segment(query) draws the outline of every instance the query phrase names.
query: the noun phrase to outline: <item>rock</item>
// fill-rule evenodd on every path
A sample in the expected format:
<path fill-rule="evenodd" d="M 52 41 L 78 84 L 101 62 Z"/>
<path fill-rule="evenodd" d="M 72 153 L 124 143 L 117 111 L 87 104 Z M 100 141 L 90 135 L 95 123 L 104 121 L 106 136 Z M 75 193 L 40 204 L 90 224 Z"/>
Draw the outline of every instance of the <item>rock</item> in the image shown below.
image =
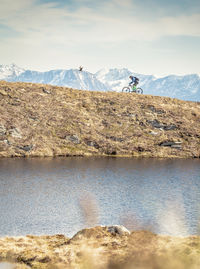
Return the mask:
<path fill-rule="evenodd" d="M 27 152 L 31 150 L 32 150 L 33 146 L 34 145 L 25 145 L 23 146 L 18 146 L 18 148 L 22 150 Z"/>
<path fill-rule="evenodd" d="M 161 109 L 157 109 L 152 105 L 148 105 L 147 108 L 153 112 L 158 114 L 162 114 L 166 112 L 165 111 Z"/>
<path fill-rule="evenodd" d="M 139 146 L 135 148 L 138 152 L 144 152 L 146 150 L 144 149 L 146 148 Z"/>
<path fill-rule="evenodd" d="M 47 94 L 51 94 L 51 92 L 44 88 L 42 88 L 42 91 Z"/>
<path fill-rule="evenodd" d="M 154 119 L 153 121 L 149 120 L 146 121 L 150 124 L 155 128 L 163 128 L 163 125 L 161 124 L 160 123 L 158 120 Z"/>
<path fill-rule="evenodd" d="M 95 147 L 97 150 L 99 147 L 99 146 L 97 142 L 93 141 L 89 141 L 91 140 L 85 142 L 88 146 Z"/>
<path fill-rule="evenodd" d="M 125 116 L 130 117 L 135 117 L 136 115 L 137 114 L 127 112 L 125 115 Z"/>
<path fill-rule="evenodd" d="M 78 232 L 72 237 L 70 241 L 75 241 L 85 239 L 98 238 L 98 239 L 102 238 L 106 239 L 104 238 L 111 235 L 119 235 L 121 236 L 130 234 L 130 231 L 123 226 L 121 225 L 103 226 L 102 224 L 102 226 L 98 226 L 89 228 L 83 229 Z"/>
<path fill-rule="evenodd" d="M 180 149 L 182 142 L 178 141 L 174 142 L 175 141 L 165 141 L 167 142 L 162 142 L 161 141 L 160 146 L 168 146 L 172 147 L 173 145 L 174 148 L 178 148 L 179 147 Z"/>
<path fill-rule="evenodd" d="M 4 142 L 4 143 L 8 145 L 9 145 L 13 144 L 8 140 L 6 139 L 2 141 Z"/>
<path fill-rule="evenodd" d="M 113 136 L 108 136 L 107 134 L 106 138 L 111 140 L 114 141 L 119 142 L 123 142 L 124 140 L 124 139 L 119 137 Z"/>
<path fill-rule="evenodd" d="M 67 140 L 75 144 L 80 144 L 80 140 L 78 136 L 76 135 L 68 135 L 64 138 Z"/>
<path fill-rule="evenodd" d="M 152 120 L 148 120 L 146 121 L 154 127 L 154 128 L 158 128 L 162 129 L 166 131 L 170 130 L 174 130 L 178 128 L 177 127 L 175 124 L 168 125 L 164 124 L 161 124 L 158 120 L 154 119 L 152 122 Z"/>
<path fill-rule="evenodd" d="M 0 125 L 0 136 L 4 136 L 6 133 L 6 128 L 2 125 Z"/>
<path fill-rule="evenodd" d="M 128 229 L 121 225 L 113 225 L 111 226 L 107 226 L 107 228 L 108 232 L 109 232 L 114 235 L 118 234 L 119 235 L 129 235 L 130 233 L 130 231 Z"/>
<path fill-rule="evenodd" d="M 182 146 L 180 145 L 175 145 L 177 144 L 171 146 L 171 148 L 183 149 L 182 148 Z"/>
<path fill-rule="evenodd" d="M 13 128 L 9 130 L 9 134 L 13 137 L 16 138 L 22 138 L 22 136 L 20 130 L 17 128 Z"/>
<path fill-rule="evenodd" d="M 173 124 L 172 125 L 168 125 L 161 127 L 165 130 L 168 131 L 169 130 L 173 130 L 177 129 L 177 126 Z"/>
<path fill-rule="evenodd" d="M 174 142 L 164 142 L 160 143 L 160 146 L 170 146 L 174 145 Z"/>

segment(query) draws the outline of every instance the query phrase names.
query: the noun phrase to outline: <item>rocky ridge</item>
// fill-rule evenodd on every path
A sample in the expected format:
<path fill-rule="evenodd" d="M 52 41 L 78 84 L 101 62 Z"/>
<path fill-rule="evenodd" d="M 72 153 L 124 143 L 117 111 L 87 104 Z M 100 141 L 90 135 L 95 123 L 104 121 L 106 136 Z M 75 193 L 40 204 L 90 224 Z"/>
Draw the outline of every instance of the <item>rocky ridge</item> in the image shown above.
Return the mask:
<path fill-rule="evenodd" d="M 70 88 L 53 86 L 42 84 L 24 83 L 20 82 L 15 83 L 0 81 L 0 157 L 69 156 L 118 156 L 141 157 L 154 157 L 183 158 L 185 157 L 200 158 L 200 104 L 197 102 L 188 102 L 170 98 L 146 95 L 140 95 L 129 93 L 82 91 Z"/>

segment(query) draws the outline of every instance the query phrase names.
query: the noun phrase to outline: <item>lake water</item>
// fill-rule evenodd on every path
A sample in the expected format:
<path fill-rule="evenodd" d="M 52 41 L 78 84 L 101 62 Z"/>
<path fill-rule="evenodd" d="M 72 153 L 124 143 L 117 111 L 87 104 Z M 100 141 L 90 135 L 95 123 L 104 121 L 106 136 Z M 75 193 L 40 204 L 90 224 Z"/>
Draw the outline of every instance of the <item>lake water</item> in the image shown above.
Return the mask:
<path fill-rule="evenodd" d="M 112 158 L 70 158 L 36 159 L 0 159 L 0 236 L 10 235 L 45 234 L 65 234 L 70 237 L 79 230 L 90 225 L 98 225 L 123 224 L 131 229 L 150 229 L 157 233 L 176 235 L 182 235 L 197 234 L 200 217 L 200 159 L 172 160 L 146 159 Z"/>

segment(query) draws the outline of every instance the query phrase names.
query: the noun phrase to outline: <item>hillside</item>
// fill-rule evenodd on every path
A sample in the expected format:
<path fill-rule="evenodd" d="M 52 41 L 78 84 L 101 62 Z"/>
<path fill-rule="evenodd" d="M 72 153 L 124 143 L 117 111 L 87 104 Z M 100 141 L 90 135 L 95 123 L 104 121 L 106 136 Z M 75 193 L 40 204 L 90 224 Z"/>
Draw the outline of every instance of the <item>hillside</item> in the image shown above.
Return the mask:
<path fill-rule="evenodd" d="M 22 156 L 26 157 L 35 156 L 90 156 L 94 155 L 105 156 L 166 157 L 174 158 L 191 157 L 200 158 L 200 103 L 182 101 L 165 97 L 151 96 L 112 92 L 97 92 L 76 90 L 69 88 L 59 87 L 48 85 L 17 82 L 18 83 L 11 83 L 0 80 L 0 156 L 5 157 Z"/>

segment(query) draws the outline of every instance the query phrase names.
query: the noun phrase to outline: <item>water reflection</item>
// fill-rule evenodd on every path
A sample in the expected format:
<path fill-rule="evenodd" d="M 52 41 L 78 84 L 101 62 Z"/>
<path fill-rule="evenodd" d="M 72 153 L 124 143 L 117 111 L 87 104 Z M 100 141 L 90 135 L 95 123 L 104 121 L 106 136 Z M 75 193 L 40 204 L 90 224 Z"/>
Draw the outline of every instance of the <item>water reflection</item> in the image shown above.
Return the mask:
<path fill-rule="evenodd" d="M 163 233 L 180 235 L 195 234 L 198 226 L 200 207 L 200 160 L 184 160 L 132 159 L 127 158 L 57 158 L 53 159 L 0 159 L 0 193 L 1 197 L 0 208 L 0 235 L 45 234 L 65 233 L 70 236 L 82 228 L 88 225 L 79 200 L 86 194 L 91 194 L 97 206 L 91 207 L 98 223 L 104 225 L 126 223 L 132 228 L 138 229 L 147 227 L 158 233 Z"/>

